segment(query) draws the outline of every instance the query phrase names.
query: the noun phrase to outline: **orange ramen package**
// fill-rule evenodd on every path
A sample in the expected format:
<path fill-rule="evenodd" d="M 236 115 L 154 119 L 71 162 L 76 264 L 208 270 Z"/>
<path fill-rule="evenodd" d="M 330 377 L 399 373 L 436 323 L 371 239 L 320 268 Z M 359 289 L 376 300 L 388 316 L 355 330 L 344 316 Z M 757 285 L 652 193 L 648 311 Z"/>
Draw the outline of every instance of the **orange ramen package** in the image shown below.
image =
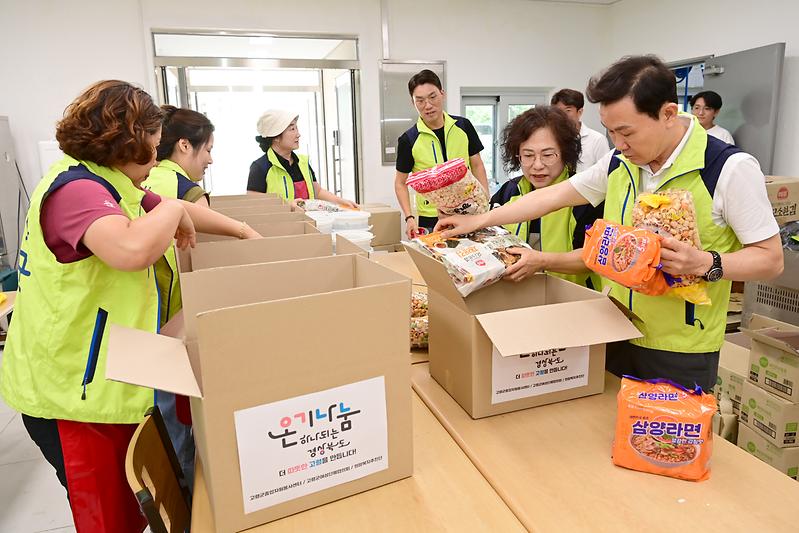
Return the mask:
<path fill-rule="evenodd" d="M 641 293 L 655 296 L 664 294 L 669 288 L 660 269 L 660 240 L 657 235 L 648 230 L 621 225 L 602 219 L 597 219 L 593 226 L 586 230 L 586 237 L 582 253 L 582 259 L 588 268 L 602 276 Z"/>
<path fill-rule="evenodd" d="M 666 379 L 642 380 L 626 375 L 621 382 L 621 387 L 617 397 L 618 408 L 615 436 L 612 453 L 614 464 L 629 469 L 693 481 L 702 481 L 709 478 L 712 449 L 712 418 L 716 410 L 716 400 L 713 395 L 704 393 L 698 386 L 692 391 Z"/>

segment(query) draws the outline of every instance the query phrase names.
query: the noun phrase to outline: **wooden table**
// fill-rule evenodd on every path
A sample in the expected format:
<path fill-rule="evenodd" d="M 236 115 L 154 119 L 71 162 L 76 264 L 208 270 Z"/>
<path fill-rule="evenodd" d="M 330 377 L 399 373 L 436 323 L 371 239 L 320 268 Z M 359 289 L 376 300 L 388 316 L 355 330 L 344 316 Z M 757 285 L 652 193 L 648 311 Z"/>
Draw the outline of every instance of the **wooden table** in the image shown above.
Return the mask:
<path fill-rule="evenodd" d="M 681 529 L 696 531 L 798 531 L 795 510 L 799 502 L 799 483 L 721 438 L 714 439 L 711 479 L 696 483 L 624 469 L 613 465 L 610 456 L 615 424 L 618 379 L 607 373 L 606 390 L 603 394 L 477 420 L 473 420 L 430 376 L 428 363 L 412 366 L 412 382 L 415 390 L 489 482 L 527 528 L 536 532 L 615 531 L 671 531 Z M 766 512 L 769 506 L 778 513 Z"/>
<path fill-rule="evenodd" d="M 248 530 L 252 532 L 313 531 L 369 532 L 449 531 L 455 532 L 472 531 L 503 532 L 525 531 L 521 524 L 418 397 L 413 394 L 414 472 L 413 477 L 390 484 Z M 198 461 L 196 468 L 191 532 L 198 533 L 213 531 L 211 512 L 201 466 Z"/>

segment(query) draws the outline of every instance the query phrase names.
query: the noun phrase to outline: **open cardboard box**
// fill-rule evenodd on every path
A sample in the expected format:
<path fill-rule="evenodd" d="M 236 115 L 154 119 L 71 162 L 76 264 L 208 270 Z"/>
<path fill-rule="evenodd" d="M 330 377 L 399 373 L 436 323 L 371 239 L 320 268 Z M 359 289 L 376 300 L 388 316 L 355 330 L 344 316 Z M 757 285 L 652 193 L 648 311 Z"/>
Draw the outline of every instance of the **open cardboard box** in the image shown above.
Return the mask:
<path fill-rule="evenodd" d="M 268 199 L 279 199 L 283 201 L 279 195 L 275 193 L 246 193 L 248 194 L 211 196 L 211 201 L 212 205 L 216 204 L 221 205 L 231 203 L 236 203 L 244 201 L 248 201 Z"/>
<path fill-rule="evenodd" d="M 414 285 L 425 285 L 425 281 L 415 264 L 403 247 L 403 252 L 380 254 L 370 254 L 370 259 L 399 273 L 412 280 Z"/>
<path fill-rule="evenodd" d="M 235 219 L 246 222 L 251 226 L 277 222 L 301 221 L 315 223 L 312 219 L 302 212 L 279 212 L 277 213 L 247 214 L 234 216 Z"/>
<path fill-rule="evenodd" d="M 313 222 L 293 221 L 287 222 L 279 222 L 259 224 L 250 227 L 264 237 L 288 236 L 293 235 L 320 234 Z M 197 235 L 197 242 L 212 242 L 224 240 L 237 240 L 237 238 L 228 236 L 199 233 Z"/>
<path fill-rule="evenodd" d="M 602 294 L 553 276 L 539 274 L 519 283 L 502 281 L 478 290 L 465 298 L 460 295 L 442 263 L 409 247 L 408 252 L 427 284 L 429 299 L 429 354 L 431 375 L 474 419 L 600 393 L 604 390 L 605 343 L 640 337 L 640 333 L 608 297 Z"/>
<path fill-rule="evenodd" d="M 402 240 L 402 219 L 400 210 L 389 206 L 385 204 L 362 204 L 361 209 L 370 213 L 369 224 L 374 237 L 371 244 L 375 247 L 397 244 Z"/>
<path fill-rule="evenodd" d="M 232 200 L 212 203 L 212 207 L 217 208 L 222 208 L 226 209 L 246 207 L 270 206 L 279 205 L 288 205 L 281 197 L 271 197 L 265 198 L 255 197 L 257 198 Z"/>
<path fill-rule="evenodd" d="M 220 213 L 233 218 L 241 218 L 242 216 L 253 215 L 277 213 L 292 213 L 292 206 L 280 203 L 276 203 L 274 204 L 266 204 L 249 206 L 221 207 L 214 207 L 214 209 Z"/>
<path fill-rule="evenodd" d="M 334 255 L 333 250 L 333 242 L 328 234 L 317 233 L 242 240 L 229 240 L 198 243 L 195 248 L 177 251 L 179 271 L 181 274 L 198 270 L 218 267 L 282 261 Z M 362 255 L 367 254 L 363 249 L 341 236 L 336 235 L 336 244 L 337 255 L 353 254 Z"/>
<path fill-rule="evenodd" d="M 412 443 L 410 370 L 407 323 L 410 289 L 409 280 L 360 256 L 350 255 L 202 270 L 181 275 L 186 338 L 179 339 L 111 325 L 106 378 L 190 396 L 196 446 L 202 462 L 217 531 L 240 531 L 412 475 Z"/>
<path fill-rule="evenodd" d="M 760 315 L 753 313 L 748 328 L 743 328 L 744 333 L 751 338 L 751 348 L 749 362 L 749 380 L 766 390 L 793 403 L 799 403 L 799 327 Z"/>

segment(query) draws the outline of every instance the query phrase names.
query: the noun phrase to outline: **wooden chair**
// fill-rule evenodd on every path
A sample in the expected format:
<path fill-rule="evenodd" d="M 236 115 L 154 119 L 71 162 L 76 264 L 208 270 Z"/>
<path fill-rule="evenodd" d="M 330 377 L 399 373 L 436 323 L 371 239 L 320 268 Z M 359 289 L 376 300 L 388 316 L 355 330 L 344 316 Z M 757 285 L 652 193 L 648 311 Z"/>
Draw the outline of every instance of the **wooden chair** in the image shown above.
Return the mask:
<path fill-rule="evenodd" d="M 184 486 L 183 475 L 160 412 L 157 407 L 151 407 L 133 435 L 126 454 L 126 474 L 128 482 L 137 499 L 153 533 L 182 533 L 188 530 L 190 523 L 190 499 L 188 491 Z"/>

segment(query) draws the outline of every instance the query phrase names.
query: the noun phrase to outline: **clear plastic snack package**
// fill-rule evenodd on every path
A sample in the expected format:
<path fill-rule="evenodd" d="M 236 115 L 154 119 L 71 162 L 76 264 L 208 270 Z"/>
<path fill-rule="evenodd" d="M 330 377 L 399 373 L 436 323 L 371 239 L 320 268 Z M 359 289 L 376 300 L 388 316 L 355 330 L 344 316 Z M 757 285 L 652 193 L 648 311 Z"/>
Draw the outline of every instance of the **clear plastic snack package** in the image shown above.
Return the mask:
<path fill-rule="evenodd" d="M 428 298 L 427 293 L 419 291 L 412 291 L 411 296 L 411 317 L 416 318 L 426 316 L 428 313 Z"/>
<path fill-rule="evenodd" d="M 651 231 L 662 236 L 673 237 L 702 251 L 696 219 L 696 212 L 692 193 L 684 189 L 665 189 L 656 193 L 643 193 L 638 196 L 633 208 L 632 219 L 633 226 Z M 664 272 L 666 280 L 674 295 L 698 305 L 706 305 L 711 303 L 705 287 L 705 283 L 700 276 L 692 275 L 674 276 Z"/>
<path fill-rule="evenodd" d="M 503 276 L 506 268 L 518 261 L 519 257 L 508 252 L 507 248 L 520 247 L 530 248 L 528 244 L 501 227 L 489 227 L 460 238 L 442 238 L 440 231 L 415 238 L 407 244 L 443 263 L 460 294 L 465 297 L 477 290 L 500 280 Z"/>
<path fill-rule="evenodd" d="M 455 215 L 471 215 L 484 213 L 489 210 L 489 200 L 487 192 L 469 170 L 465 162 L 461 157 L 440 164 L 428 169 L 412 173 L 405 183 L 426 199 L 437 206 L 439 213 L 444 216 Z"/>
<path fill-rule="evenodd" d="M 411 318 L 410 329 L 410 340 L 411 348 L 428 348 L 428 316 L 423 316 L 421 317 L 415 317 Z"/>
<path fill-rule="evenodd" d="M 352 211 L 353 209 L 343 207 L 332 202 L 316 199 L 297 199 L 295 202 L 297 206 L 306 211 L 338 212 L 345 211 Z"/>

